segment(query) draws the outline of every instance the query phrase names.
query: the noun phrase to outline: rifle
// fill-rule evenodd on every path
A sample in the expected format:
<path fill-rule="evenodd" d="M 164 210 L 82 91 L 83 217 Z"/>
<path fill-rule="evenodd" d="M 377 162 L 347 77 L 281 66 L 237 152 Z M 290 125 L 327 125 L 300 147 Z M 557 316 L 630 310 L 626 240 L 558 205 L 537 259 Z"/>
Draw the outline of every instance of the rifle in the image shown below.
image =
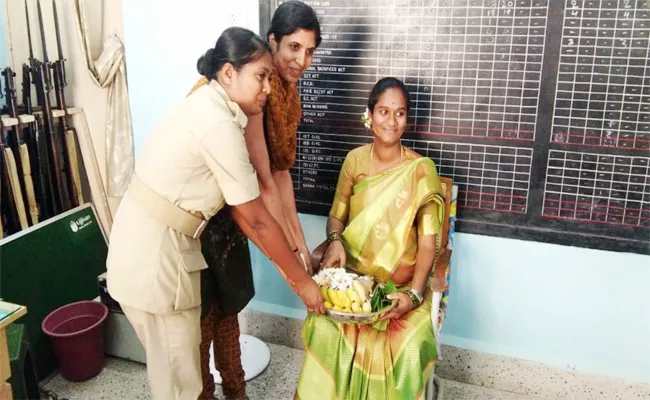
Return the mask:
<path fill-rule="evenodd" d="M 19 184 L 23 199 L 23 206 L 24 210 L 29 210 L 29 219 L 26 214 L 24 217 L 32 225 L 38 223 L 38 208 L 36 202 L 31 172 L 30 157 L 28 147 L 26 143 L 18 110 L 15 85 L 14 79 L 15 75 L 11 67 L 7 67 L 0 72 L 4 79 L 4 95 L 9 116 L 18 120 L 18 125 L 9 130 L 10 134 L 8 140 L 9 145 L 14 155 L 20 160 L 17 164 L 17 173 L 19 177 Z M 19 207 L 19 213 L 21 208 Z"/>
<path fill-rule="evenodd" d="M 4 121 L 0 117 L 0 184 L 2 187 L 2 208 L 6 218 L 6 222 L 5 226 L 7 235 L 10 235 L 28 227 L 25 217 L 25 213 L 24 207 L 22 211 L 22 216 L 18 209 L 23 206 L 23 200 L 18 179 L 14 155 L 5 138 L 5 128 Z"/>
<path fill-rule="evenodd" d="M 53 64 L 55 92 L 58 109 L 63 110 L 65 115 L 61 118 L 62 131 L 65 139 L 67 152 L 67 156 L 66 170 L 69 181 L 70 192 L 73 206 L 75 207 L 83 203 L 83 197 L 77 152 L 76 133 L 74 129 L 68 127 L 67 120 L 69 115 L 65 99 L 64 88 L 67 84 L 63 53 L 60 35 L 57 10 L 55 0 L 52 0 L 58 55 L 58 59 Z"/>
<path fill-rule="evenodd" d="M 40 116 L 37 121 L 28 124 L 23 134 L 26 143 L 30 154 L 31 168 L 33 172 L 34 189 L 39 211 L 39 219 L 46 219 L 55 215 L 57 211 L 54 186 L 51 177 L 48 142 L 44 132 L 39 129 L 39 125 L 43 125 Z M 32 81 L 37 85 L 43 86 L 43 64 L 34 58 L 31 35 L 29 15 L 27 0 L 24 1 L 29 52 L 28 64 L 23 62 L 22 69 L 22 97 L 24 112 L 28 115 L 35 115 L 32 104 L 31 91 Z"/>
<path fill-rule="evenodd" d="M 3 186 L 1 180 L 0 181 L 0 239 L 3 239 L 4 237 L 3 215 L 3 212 L 2 212 L 4 201 L 2 197 L 3 192 L 2 187 Z M 1 121 L 1 116 L 0 119 Z"/>
<path fill-rule="evenodd" d="M 5 165 L 3 156 L 4 152 L 0 150 L 0 229 L 0 236 L 2 238 L 15 232 L 15 228 L 17 220 L 14 215 L 15 207 L 13 207 L 13 194 L 9 192 L 11 189 L 10 183 L 8 181 L 8 176 L 5 171 Z M 0 115 L 0 149 L 4 143 L 4 122 Z M 5 221 L 4 225 L 1 221 Z"/>
<path fill-rule="evenodd" d="M 37 63 L 36 71 L 33 71 L 38 101 L 42 109 L 42 114 L 45 137 L 54 170 L 54 176 L 56 183 L 55 188 L 60 190 L 54 190 L 53 194 L 56 201 L 56 206 L 55 213 L 58 214 L 71 208 L 69 198 L 66 160 L 62 152 L 61 139 L 54 127 L 54 119 L 50 101 L 50 93 L 52 89 L 50 71 L 52 67 L 48 59 L 42 13 L 40 4 L 40 0 L 37 0 L 37 7 L 43 53 L 43 62 Z"/>

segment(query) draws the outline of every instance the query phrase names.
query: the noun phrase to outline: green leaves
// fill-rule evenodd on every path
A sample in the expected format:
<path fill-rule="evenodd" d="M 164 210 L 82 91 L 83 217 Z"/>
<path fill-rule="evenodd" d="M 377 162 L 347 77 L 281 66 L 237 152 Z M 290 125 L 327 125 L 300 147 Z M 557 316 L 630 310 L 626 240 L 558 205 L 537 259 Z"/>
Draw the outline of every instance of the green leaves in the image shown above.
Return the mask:
<path fill-rule="evenodd" d="M 385 285 L 377 285 L 372 297 L 371 302 L 372 312 L 376 312 L 383 308 L 391 305 L 392 301 L 385 296 L 398 291 L 396 286 L 393 282 L 389 280 Z"/>
<path fill-rule="evenodd" d="M 379 286 L 375 289 L 375 290 L 371 299 L 371 302 L 372 312 L 376 312 L 381 306 L 382 300 L 385 296 L 385 292 L 383 287 Z"/>

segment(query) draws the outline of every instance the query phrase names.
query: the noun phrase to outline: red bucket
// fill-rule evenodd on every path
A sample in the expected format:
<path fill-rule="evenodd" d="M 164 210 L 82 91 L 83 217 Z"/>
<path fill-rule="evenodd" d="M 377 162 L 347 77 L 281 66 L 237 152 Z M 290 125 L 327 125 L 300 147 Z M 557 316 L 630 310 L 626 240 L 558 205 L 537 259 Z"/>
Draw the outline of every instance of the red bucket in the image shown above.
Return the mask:
<path fill-rule="evenodd" d="M 108 308 L 100 302 L 90 301 L 80 301 L 63 306 L 51 312 L 42 322 L 42 330 L 51 338 L 61 374 L 68 381 L 81 381 L 89 379 L 100 373 L 104 365 L 104 337 L 103 326 L 108 314 Z"/>

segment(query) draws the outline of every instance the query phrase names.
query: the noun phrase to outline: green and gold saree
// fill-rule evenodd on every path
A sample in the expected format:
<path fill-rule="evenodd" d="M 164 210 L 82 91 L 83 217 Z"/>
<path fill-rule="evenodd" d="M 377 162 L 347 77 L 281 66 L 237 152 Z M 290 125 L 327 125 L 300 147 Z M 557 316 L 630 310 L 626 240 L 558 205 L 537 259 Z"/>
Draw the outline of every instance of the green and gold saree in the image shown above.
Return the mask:
<path fill-rule="evenodd" d="M 390 280 L 403 283 L 403 287 L 408 287 L 415 268 L 418 236 L 428 235 L 439 240 L 444 212 L 444 198 L 435 163 L 405 148 L 406 156 L 398 166 L 377 175 L 368 176 L 370 145 L 366 145 L 348 153 L 340 174 L 335 199 L 329 215 L 344 222 L 343 242 L 347 253 L 347 268 L 364 275 L 371 275 L 383 282 Z M 301 400 L 371 400 L 423 399 L 427 380 L 437 359 L 436 341 L 431 322 L 431 292 L 427 291 L 422 305 L 398 319 L 390 320 L 385 330 L 368 325 L 344 324 L 334 322 L 324 316 L 308 315 L 303 326 L 302 338 L 305 345 L 305 357 L 295 397 Z"/>

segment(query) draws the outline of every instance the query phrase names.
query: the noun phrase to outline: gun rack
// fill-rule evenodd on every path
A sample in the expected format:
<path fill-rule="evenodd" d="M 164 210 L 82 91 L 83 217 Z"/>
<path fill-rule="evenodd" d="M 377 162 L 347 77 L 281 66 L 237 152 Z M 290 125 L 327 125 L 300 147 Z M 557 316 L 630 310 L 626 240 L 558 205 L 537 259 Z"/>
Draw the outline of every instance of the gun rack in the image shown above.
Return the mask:
<path fill-rule="evenodd" d="M 105 188 L 93 144 L 85 113 L 83 107 L 70 107 L 66 109 L 70 124 L 76 131 L 80 154 L 81 152 L 82 162 L 89 184 L 91 200 L 96 210 L 101 225 L 107 237 L 110 237 L 110 230 L 112 223 L 112 216 Z M 36 121 L 36 117 L 43 113 L 39 110 L 32 115 L 28 115 L 24 114 L 19 116 L 20 124 L 32 123 Z M 2 115 L 2 121 L 5 129 L 18 125 L 18 118 L 12 118 L 7 115 Z M 58 109 L 53 109 L 52 114 L 55 119 L 66 117 L 65 111 Z"/>

